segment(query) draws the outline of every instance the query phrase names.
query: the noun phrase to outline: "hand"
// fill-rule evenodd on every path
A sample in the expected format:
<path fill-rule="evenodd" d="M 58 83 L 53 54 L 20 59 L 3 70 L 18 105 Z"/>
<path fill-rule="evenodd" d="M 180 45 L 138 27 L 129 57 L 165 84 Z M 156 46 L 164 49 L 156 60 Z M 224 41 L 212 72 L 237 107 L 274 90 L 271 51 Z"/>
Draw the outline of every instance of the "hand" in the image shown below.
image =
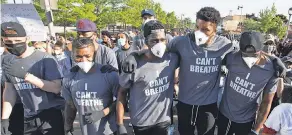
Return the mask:
<path fill-rule="evenodd" d="M 28 72 L 28 67 L 30 67 L 26 64 L 22 63 L 16 63 L 16 61 L 10 61 L 8 62 L 4 62 L 2 66 L 3 70 L 6 73 L 4 74 L 9 74 L 9 75 L 23 79 L 25 79 L 25 75 L 26 76 Z"/>
<path fill-rule="evenodd" d="M 11 135 L 11 133 L 8 129 L 9 125 L 9 119 L 2 119 L 1 122 L 1 135 Z"/>
<path fill-rule="evenodd" d="M 287 69 L 286 68 L 282 61 L 278 58 L 275 58 L 271 61 L 273 61 L 273 65 L 275 70 L 275 76 L 278 77 L 285 78 L 286 76 Z"/>
<path fill-rule="evenodd" d="M 103 65 L 100 70 L 101 70 L 102 73 L 108 73 L 115 72 L 119 72 L 117 71 L 119 70 L 114 67 L 110 65 Z"/>
<path fill-rule="evenodd" d="M 73 135 L 73 134 L 70 130 L 68 133 L 67 131 L 65 135 Z"/>
<path fill-rule="evenodd" d="M 122 124 L 123 125 L 118 125 L 118 130 L 117 131 L 118 135 L 127 135 L 127 131 L 124 125 Z"/>
<path fill-rule="evenodd" d="M 65 124 L 65 132 L 66 134 L 64 135 L 73 135 L 73 131 L 74 131 L 73 125 L 69 124 L 71 125 Z"/>
<path fill-rule="evenodd" d="M 84 118 L 85 118 L 85 122 L 88 124 L 90 124 L 94 123 L 98 121 L 106 115 L 104 114 L 103 110 L 100 111 L 97 111 L 89 113 L 85 113 Z"/>
<path fill-rule="evenodd" d="M 135 58 L 134 54 L 129 55 L 125 60 L 124 60 L 122 64 L 122 68 L 123 72 L 127 73 L 131 73 L 135 72 L 135 71 L 137 67 L 137 62 Z"/>

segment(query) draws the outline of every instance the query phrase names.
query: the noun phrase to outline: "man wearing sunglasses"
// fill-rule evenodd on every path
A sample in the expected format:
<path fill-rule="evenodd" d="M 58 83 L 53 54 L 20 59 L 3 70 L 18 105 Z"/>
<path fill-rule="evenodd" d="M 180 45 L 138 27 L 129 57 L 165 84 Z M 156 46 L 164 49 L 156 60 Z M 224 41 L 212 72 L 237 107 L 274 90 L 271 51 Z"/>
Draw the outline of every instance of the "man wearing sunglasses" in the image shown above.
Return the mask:
<path fill-rule="evenodd" d="M 63 118 L 61 110 L 64 105 L 64 99 L 60 96 L 61 86 L 61 79 L 62 77 L 55 60 L 52 56 L 28 46 L 29 40 L 28 36 L 26 34 L 25 30 L 21 24 L 13 22 L 6 22 L 1 24 L 1 38 L 8 52 L 14 56 L 12 57 L 5 57 L 3 60 L 2 66 L 5 77 L 5 86 L 3 94 L 3 107 L 1 125 L 1 134 L 4 135 L 9 134 L 8 128 L 9 124 L 9 118 L 11 114 L 13 106 L 14 106 L 18 95 L 19 96 L 24 108 L 24 135 L 28 135 L 35 134 L 39 135 L 50 134 L 60 135 L 64 134 Z"/>

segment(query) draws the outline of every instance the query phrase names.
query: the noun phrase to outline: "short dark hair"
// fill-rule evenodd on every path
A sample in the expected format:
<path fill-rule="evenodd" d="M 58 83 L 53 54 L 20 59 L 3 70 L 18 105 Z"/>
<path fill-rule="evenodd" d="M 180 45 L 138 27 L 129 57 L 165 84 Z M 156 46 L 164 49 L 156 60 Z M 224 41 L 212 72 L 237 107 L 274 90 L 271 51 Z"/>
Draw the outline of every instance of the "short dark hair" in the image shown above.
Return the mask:
<path fill-rule="evenodd" d="M 62 41 L 58 40 L 55 44 L 54 47 L 57 47 L 64 48 L 64 43 Z"/>
<path fill-rule="evenodd" d="M 146 38 L 150 35 L 152 30 L 165 29 L 162 23 L 156 20 L 152 20 L 148 22 L 144 25 L 143 29 L 144 33 L 144 37 Z"/>
<path fill-rule="evenodd" d="M 199 12 L 197 12 L 196 17 L 198 19 L 214 23 L 217 25 L 220 23 L 221 17 L 219 11 L 212 7 L 203 7 L 205 8 L 201 8 Z"/>
<path fill-rule="evenodd" d="M 84 38 L 77 38 L 79 39 L 75 39 L 72 44 L 74 50 L 75 49 L 80 49 L 85 48 L 90 46 L 95 47 L 95 46 L 92 39 Z"/>
<path fill-rule="evenodd" d="M 110 38 L 111 38 L 111 36 L 109 32 L 107 31 L 102 31 L 101 34 L 106 36 Z"/>
<path fill-rule="evenodd" d="M 282 103 L 292 103 L 292 86 L 285 86 L 283 91 L 282 94 L 282 100 L 281 98 Z"/>

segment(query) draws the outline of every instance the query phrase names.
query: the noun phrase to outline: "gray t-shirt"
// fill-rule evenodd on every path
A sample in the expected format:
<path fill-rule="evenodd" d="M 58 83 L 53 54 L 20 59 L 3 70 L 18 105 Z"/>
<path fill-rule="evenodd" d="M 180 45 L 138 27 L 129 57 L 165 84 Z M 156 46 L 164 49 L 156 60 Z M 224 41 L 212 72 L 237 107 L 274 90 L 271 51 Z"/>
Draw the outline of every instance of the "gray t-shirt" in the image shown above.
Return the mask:
<path fill-rule="evenodd" d="M 118 69 L 118 65 L 115 53 L 113 50 L 103 45 L 99 45 L 97 50 L 96 51 L 95 62 L 99 64 L 106 65 L 111 65 L 116 68 Z"/>
<path fill-rule="evenodd" d="M 30 83 L 26 82 L 22 79 L 5 74 L 5 78 L 6 82 L 12 83 L 22 102 L 24 106 L 24 117 L 31 117 L 36 115 L 42 111 L 51 108 L 55 108 L 60 109 L 64 107 L 65 101 L 60 95 L 61 94 L 56 94 L 42 90 L 34 85 Z M 29 69 L 28 72 L 41 79 L 50 81 L 57 80 L 62 78 L 61 73 L 58 68 L 56 60 L 50 55 L 46 53 L 38 51 L 36 51 L 29 56 L 25 58 L 9 57 L 4 57 L 3 63 L 11 61 L 15 61 L 14 65 L 12 65 L 13 70 L 18 70 L 23 66 Z"/>
<path fill-rule="evenodd" d="M 121 67 L 122 63 L 126 58 L 128 55 L 134 51 L 136 51 L 139 49 L 137 47 L 132 45 L 129 49 L 125 50 L 121 48 L 117 51 L 116 50 L 116 55 L 120 71 L 121 74 Z"/>
<path fill-rule="evenodd" d="M 234 47 L 227 38 L 220 36 L 215 36 L 213 43 L 205 48 L 197 46 L 188 36 L 180 36 L 174 38 L 168 45 L 168 49 L 172 52 L 177 53 L 180 57 L 180 64 L 179 81 L 180 79 L 178 99 L 182 102 L 191 105 L 206 105 L 211 104 L 217 102 L 217 98 L 219 90 L 221 66 L 221 62 L 227 53 L 231 52 L 234 48 Z"/>
<path fill-rule="evenodd" d="M 130 111 L 131 123 L 136 126 L 149 126 L 154 125 L 161 122 L 170 121 L 171 110 L 173 97 L 174 85 L 174 72 L 178 65 L 178 59 L 176 54 L 170 53 L 165 53 L 163 58 L 154 60 L 150 62 L 142 58 L 137 58 L 137 67 L 136 72 L 132 74 L 122 73 L 120 77 L 120 83 L 121 87 L 130 89 L 130 99 L 129 103 Z"/>
<path fill-rule="evenodd" d="M 258 106 L 257 100 L 262 94 L 262 92 L 267 93 L 275 93 L 277 89 L 278 79 L 274 77 L 274 70 L 272 61 L 267 57 L 264 65 L 254 65 L 251 69 L 247 66 L 242 58 L 241 52 L 234 52 L 236 53 L 231 53 L 226 56 L 226 66 L 229 71 L 226 80 L 224 93 L 222 99 L 220 106 L 220 112 L 232 121 L 238 123 L 244 123 L 254 121 L 255 117 Z"/>
<path fill-rule="evenodd" d="M 113 97 L 116 97 L 119 84 L 119 78 L 117 72 L 105 73 L 101 73 L 100 69 L 102 65 L 97 64 L 93 67 L 95 71 L 91 73 L 85 73 L 80 70 L 76 73 L 72 73 L 68 76 L 64 78 L 63 83 L 62 93 L 65 99 L 68 100 L 73 101 L 75 106 L 77 109 L 79 116 L 81 129 L 83 134 L 91 135 L 95 134 L 100 135 L 107 135 L 111 134 L 116 131 L 115 113 L 111 113 L 100 120 L 92 124 L 85 124 L 83 114 L 95 111 L 100 111 L 109 106 L 113 103 Z"/>

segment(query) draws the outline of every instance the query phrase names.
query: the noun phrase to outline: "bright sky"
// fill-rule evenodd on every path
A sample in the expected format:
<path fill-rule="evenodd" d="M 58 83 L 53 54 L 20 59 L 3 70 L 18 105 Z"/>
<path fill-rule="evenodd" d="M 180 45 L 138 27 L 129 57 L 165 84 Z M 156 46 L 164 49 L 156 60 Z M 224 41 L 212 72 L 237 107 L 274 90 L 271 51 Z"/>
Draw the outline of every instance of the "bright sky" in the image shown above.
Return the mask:
<path fill-rule="evenodd" d="M 275 3 L 277 10 L 278 13 L 281 14 L 288 16 L 288 10 L 292 5 L 292 0 L 153 0 L 160 3 L 161 3 L 163 9 L 168 12 L 175 11 L 176 15 L 180 17 L 184 13 L 185 17 L 189 17 L 193 20 L 195 20 L 195 16 L 196 12 L 200 10 L 202 7 L 209 6 L 216 8 L 220 12 L 222 17 L 225 16 L 229 15 L 231 9 L 233 15 L 235 14 L 240 15 L 241 11 L 237 10 L 238 6 L 243 6 L 242 11 L 243 15 L 244 14 L 249 13 L 247 14 L 255 13 L 257 16 L 260 11 L 261 10 L 272 6 L 273 3 Z"/>
<path fill-rule="evenodd" d="M 189 17 L 193 20 L 195 20 L 195 16 L 196 12 L 200 10 L 202 7 L 209 6 L 215 7 L 220 12 L 222 17 L 225 16 L 229 15 L 231 10 L 233 15 L 235 14 L 240 15 L 241 11 L 236 9 L 239 6 L 243 6 L 242 11 L 243 14 L 249 13 L 247 14 L 255 13 L 257 16 L 260 11 L 261 10 L 272 6 L 273 3 L 275 3 L 277 10 L 278 13 L 281 14 L 288 16 L 288 10 L 292 5 L 292 0 L 155 0 L 153 1 L 161 3 L 163 9 L 167 11 L 168 12 L 175 11 L 176 15 L 180 17 L 184 13 L 185 17 Z M 18 3 L 30 3 L 31 0 L 15 0 L 17 4 Z M 13 3 L 13 0 L 8 0 L 8 3 Z"/>

